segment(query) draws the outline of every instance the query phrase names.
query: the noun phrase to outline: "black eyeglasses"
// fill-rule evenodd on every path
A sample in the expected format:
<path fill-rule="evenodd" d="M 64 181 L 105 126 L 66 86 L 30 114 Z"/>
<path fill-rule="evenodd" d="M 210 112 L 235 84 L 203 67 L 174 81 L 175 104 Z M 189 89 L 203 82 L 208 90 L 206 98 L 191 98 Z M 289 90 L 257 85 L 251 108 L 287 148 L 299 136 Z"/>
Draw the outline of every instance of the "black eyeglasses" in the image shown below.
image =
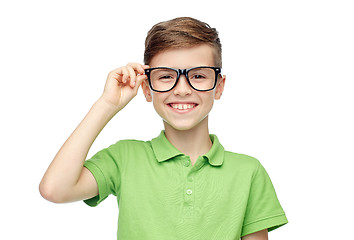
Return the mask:
<path fill-rule="evenodd" d="M 200 91 L 209 91 L 214 89 L 216 85 L 219 74 L 221 74 L 221 68 L 217 67 L 202 66 L 186 69 L 177 69 L 166 67 L 158 67 L 145 69 L 145 74 L 147 75 L 150 87 L 153 91 L 160 92 L 167 92 L 171 90 L 176 86 L 181 75 L 185 76 L 189 85 L 195 90 Z"/>

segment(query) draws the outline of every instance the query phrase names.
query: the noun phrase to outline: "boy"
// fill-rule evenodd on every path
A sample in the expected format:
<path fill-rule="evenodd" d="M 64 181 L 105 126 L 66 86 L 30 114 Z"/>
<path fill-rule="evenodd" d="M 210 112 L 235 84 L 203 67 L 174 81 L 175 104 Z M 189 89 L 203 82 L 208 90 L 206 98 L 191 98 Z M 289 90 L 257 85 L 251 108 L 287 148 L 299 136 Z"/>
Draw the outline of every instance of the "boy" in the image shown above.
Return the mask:
<path fill-rule="evenodd" d="M 208 126 L 208 116 L 214 101 L 220 99 L 223 91 L 226 77 L 221 75 L 221 44 L 216 30 L 205 23 L 191 18 L 178 18 L 157 24 L 149 31 L 145 44 L 144 65 L 132 63 L 114 70 L 108 74 L 103 94 L 61 148 L 50 165 L 40 184 L 40 191 L 43 197 L 50 201 L 59 203 L 83 200 L 90 206 L 96 206 L 110 194 L 116 195 L 119 208 L 118 238 L 123 240 L 148 239 L 196 239 L 203 240 L 210 239 L 227 240 L 236 239 L 261 240 L 268 239 L 268 232 L 288 222 L 277 199 L 274 189 L 266 172 L 258 160 L 248 156 L 225 151 L 215 135 L 209 135 Z M 112 117 L 127 105 L 137 92 L 140 85 L 147 101 L 153 103 L 155 109 L 163 120 L 164 129 L 158 137 L 148 141 L 122 140 L 97 153 L 89 160 L 84 162 L 90 147 L 99 133 Z"/>

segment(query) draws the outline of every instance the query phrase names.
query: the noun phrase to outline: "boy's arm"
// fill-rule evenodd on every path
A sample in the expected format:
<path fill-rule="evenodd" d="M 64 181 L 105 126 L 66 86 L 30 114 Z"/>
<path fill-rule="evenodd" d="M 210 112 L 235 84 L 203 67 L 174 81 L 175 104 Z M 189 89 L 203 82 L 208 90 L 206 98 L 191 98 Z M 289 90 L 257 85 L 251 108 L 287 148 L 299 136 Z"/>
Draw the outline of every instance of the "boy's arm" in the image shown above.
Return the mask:
<path fill-rule="evenodd" d="M 242 240 L 268 240 L 268 231 L 269 230 L 265 229 L 264 230 L 253 233 L 245 236 L 240 239 Z"/>
<path fill-rule="evenodd" d="M 135 63 L 131 63 L 126 66 L 114 70 L 108 75 L 105 87 L 104 92 L 100 98 L 92 107 L 89 112 L 63 145 L 55 157 L 45 173 L 39 186 L 40 193 L 46 199 L 53 202 L 59 203 L 77 201 L 93 197 L 98 194 L 98 189 L 96 181 L 90 171 L 83 166 L 85 160 L 88 152 L 93 142 L 104 127 L 116 113 L 123 109 L 128 102 L 136 95 L 140 84 L 146 77 L 143 69 L 148 67 Z"/>

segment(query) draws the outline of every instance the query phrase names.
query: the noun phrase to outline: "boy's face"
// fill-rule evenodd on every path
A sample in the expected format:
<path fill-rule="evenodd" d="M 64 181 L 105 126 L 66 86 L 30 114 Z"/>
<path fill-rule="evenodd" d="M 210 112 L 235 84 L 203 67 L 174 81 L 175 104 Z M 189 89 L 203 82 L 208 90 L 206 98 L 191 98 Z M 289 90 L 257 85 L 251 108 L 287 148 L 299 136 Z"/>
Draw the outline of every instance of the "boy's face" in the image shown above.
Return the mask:
<path fill-rule="evenodd" d="M 198 126 L 203 122 L 207 121 L 207 117 L 213 105 L 215 99 L 220 99 L 222 93 L 224 88 L 225 76 L 218 78 L 216 88 L 210 91 L 204 92 L 194 90 L 188 83 L 185 76 L 181 75 L 176 86 L 171 90 L 167 92 L 155 92 L 150 89 L 147 81 L 142 82 L 142 88 L 147 101 L 150 102 L 152 101 L 156 111 L 164 121 L 164 123 L 177 130 L 188 130 Z M 151 68 L 156 67 L 167 67 L 179 69 L 185 69 L 202 66 L 214 66 L 213 50 L 214 49 L 207 45 L 199 45 L 195 47 L 178 49 L 172 49 L 159 53 L 153 57 L 149 65 Z"/>

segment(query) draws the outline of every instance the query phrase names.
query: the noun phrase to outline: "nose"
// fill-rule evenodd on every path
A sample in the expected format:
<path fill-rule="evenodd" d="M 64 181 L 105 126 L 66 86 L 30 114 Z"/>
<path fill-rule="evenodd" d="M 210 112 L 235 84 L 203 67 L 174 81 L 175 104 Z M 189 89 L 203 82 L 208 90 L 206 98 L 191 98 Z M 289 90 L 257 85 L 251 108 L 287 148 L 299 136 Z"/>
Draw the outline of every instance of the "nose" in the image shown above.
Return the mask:
<path fill-rule="evenodd" d="M 179 79 L 178 80 L 177 84 L 174 88 L 174 94 L 182 96 L 189 95 L 193 92 L 192 91 L 191 87 L 188 82 L 185 75 L 181 75 Z"/>

